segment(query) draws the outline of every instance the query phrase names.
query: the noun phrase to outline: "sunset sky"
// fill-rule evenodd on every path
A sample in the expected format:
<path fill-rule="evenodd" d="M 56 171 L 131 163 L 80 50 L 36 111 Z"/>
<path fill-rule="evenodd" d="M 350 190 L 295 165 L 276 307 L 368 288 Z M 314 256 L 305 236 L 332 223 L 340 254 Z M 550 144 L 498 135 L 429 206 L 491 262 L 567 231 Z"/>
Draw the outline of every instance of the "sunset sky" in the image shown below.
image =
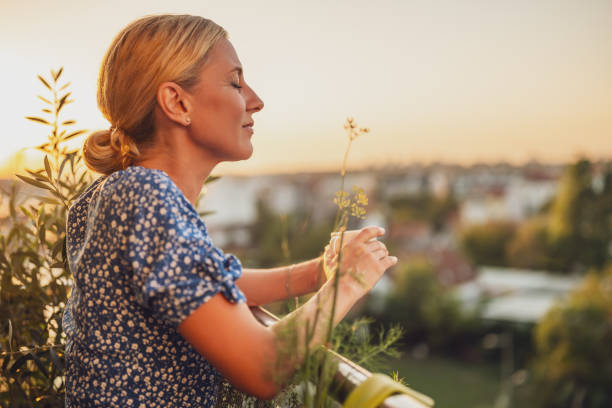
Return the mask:
<path fill-rule="evenodd" d="M 24 116 L 38 114 L 42 105 L 35 96 L 44 92 L 35 75 L 64 65 L 66 79 L 71 81 L 75 103 L 66 108 L 69 117 L 76 119 L 81 127 L 93 130 L 109 127 L 96 108 L 95 95 L 99 64 L 114 35 L 130 21 L 144 15 L 164 12 L 197 14 L 210 18 L 226 28 L 245 69 L 245 78 L 265 102 L 265 110 L 255 115 L 254 155 L 249 161 L 224 165 L 221 173 L 291 171 L 339 167 L 347 141 L 342 126 L 346 116 L 354 116 L 359 125 L 371 127 L 371 132 L 355 142 L 350 165 L 443 161 L 463 163 L 505 161 L 520 163 L 532 159 L 550 162 L 571 160 L 582 154 L 595 158 L 612 158 L 612 0 L 500 1 L 296 1 L 138 1 L 0 0 L 0 69 L 3 93 L 0 102 L 2 125 L 0 166 L 21 149 L 44 142 L 45 128 L 25 121 Z"/>

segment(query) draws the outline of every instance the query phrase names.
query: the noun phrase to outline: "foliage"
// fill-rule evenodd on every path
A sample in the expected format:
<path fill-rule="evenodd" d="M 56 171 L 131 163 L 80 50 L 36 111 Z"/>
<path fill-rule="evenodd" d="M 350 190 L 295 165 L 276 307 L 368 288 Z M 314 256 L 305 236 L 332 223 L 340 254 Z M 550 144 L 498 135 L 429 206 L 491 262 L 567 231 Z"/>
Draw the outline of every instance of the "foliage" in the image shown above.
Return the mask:
<path fill-rule="evenodd" d="M 591 268 L 601 269 L 612 262 L 612 163 L 602 164 L 595 166 L 587 160 L 582 159 L 567 167 L 560 181 L 557 194 L 543 212 L 517 226 L 504 222 L 495 222 L 467 227 L 461 233 L 461 243 L 464 250 L 474 263 L 481 265 L 512 266 L 531 269 L 545 269 L 553 271 L 572 272 L 585 272 Z"/>
<path fill-rule="evenodd" d="M 383 313 L 375 316 L 378 320 L 390 324 L 400 324 L 404 332 L 403 340 L 409 345 L 425 343 L 430 347 L 439 349 L 452 344 L 456 336 L 472 329 L 472 325 L 475 321 L 472 317 L 463 313 L 459 303 L 446 288 L 442 288 L 435 275 L 432 267 L 427 261 L 414 261 L 404 265 L 395 271 L 395 280 L 392 291 L 387 295 Z"/>
<path fill-rule="evenodd" d="M 612 341 L 612 266 L 602 274 L 589 273 L 580 287 L 571 294 L 569 298 L 553 308 L 537 326 L 535 331 L 536 355 L 534 370 L 538 398 L 544 407 L 605 407 L 612 406 Z"/>
<path fill-rule="evenodd" d="M 276 214 L 263 200 L 258 200 L 256 207 L 257 214 L 256 219 L 251 228 L 251 240 L 258 243 L 256 250 L 249 252 L 246 256 L 250 262 L 258 266 L 272 267 L 288 262 L 295 262 L 314 258 L 320 255 L 321 247 L 321 242 L 326 242 L 329 238 L 332 227 L 327 223 L 312 223 L 309 214 L 301 212 L 296 212 L 280 215 Z"/>
<path fill-rule="evenodd" d="M 67 141 L 82 134 L 83 130 L 69 131 L 76 121 L 62 119 L 63 108 L 72 102 L 67 83 L 59 85 L 63 69 L 57 71 L 51 71 L 51 78 L 38 77 L 51 97 L 37 96 L 45 104 L 42 117 L 31 116 L 26 118 L 50 128 L 47 142 L 36 148 L 46 154 L 43 168 L 18 177 L 30 185 L 43 190 L 39 195 L 24 197 L 16 186 L 9 192 L 1 192 L 8 200 L 9 211 L 8 232 L 0 237 L 0 314 L 3 318 L 0 324 L 0 337 L 2 369 L 0 380 L 0 403 L 4 406 L 45 407 L 64 406 L 64 376 L 62 314 L 69 291 L 70 274 L 67 263 L 65 249 L 67 210 L 74 198 L 81 194 L 91 180 L 91 176 L 85 171 L 79 152 L 65 147 Z"/>
<path fill-rule="evenodd" d="M 505 222 L 488 222 L 488 223 L 469 226 L 465 228 L 461 231 L 460 238 L 461 246 L 470 259 L 477 265 L 501 266 L 507 265 L 506 252 L 506 247 L 510 242 L 514 235 L 516 228 L 514 224 Z"/>
<path fill-rule="evenodd" d="M 557 267 L 549 244 L 547 230 L 548 225 L 546 217 L 538 216 L 527 220 L 517 227 L 515 235 L 506 246 L 506 258 L 509 266 L 520 268 L 535 269 L 553 270 Z"/>
<path fill-rule="evenodd" d="M 449 195 L 438 197 L 428 193 L 421 193 L 419 194 L 412 194 L 396 197 L 389 200 L 390 214 L 390 221 L 394 223 L 400 223 L 410 221 L 424 221 L 429 223 L 436 230 L 441 230 L 446 223 L 448 218 L 457 208 L 457 203 L 453 197 Z"/>
<path fill-rule="evenodd" d="M 561 180 L 559 191 L 552 204 L 547 232 L 553 258 L 557 261 L 557 269 L 572 270 L 586 270 L 590 268 L 601 268 L 612 260 L 610 248 L 612 244 L 612 163 L 608 163 L 603 170 L 598 184 L 594 176 L 593 165 L 587 160 L 580 160 L 574 164 L 568 166 Z"/>
<path fill-rule="evenodd" d="M 357 319 L 352 322 L 342 322 L 336 328 L 332 342 L 333 349 L 345 357 L 357 364 L 371 371 L 388 371 L 387 363 L 389 358 L 397 359 L 402 355 L 398 348 L 398 341 L 403 337 L 403 329 L 397 324 L 392 325 L 387 331 L 380 326 L 376 333 L 372 333 L 372 326 L 375 321 L 373 318 L 362 317 Z"/>

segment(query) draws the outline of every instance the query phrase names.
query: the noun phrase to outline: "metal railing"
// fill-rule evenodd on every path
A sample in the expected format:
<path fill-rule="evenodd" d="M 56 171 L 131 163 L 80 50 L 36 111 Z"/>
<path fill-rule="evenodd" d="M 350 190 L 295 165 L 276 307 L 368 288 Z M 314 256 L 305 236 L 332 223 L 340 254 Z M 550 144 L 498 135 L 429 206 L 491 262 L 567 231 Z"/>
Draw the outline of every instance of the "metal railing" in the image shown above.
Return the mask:
<path fill-rule="evenodd" d="M 338 368 L 334 380 L 334 384 L 337 385 L 338 393 L 338 399 L 342 401 L 359 385 L 372 375 L 369 371 L 340 355 L 332 351 L 328 351 L 338 363 Z M 421 399 L 405 394 L 396 394 L 385 399 L 383 403 L 378 406 L 382 408 L 430 408 L 434 405 L 425 400 L 429 398 L 425 396 Z M 269 326 L 279 320 L 276 316 L 261 307 L 251 307 L 251 311 L 258 321 L 264 325 Z"/>

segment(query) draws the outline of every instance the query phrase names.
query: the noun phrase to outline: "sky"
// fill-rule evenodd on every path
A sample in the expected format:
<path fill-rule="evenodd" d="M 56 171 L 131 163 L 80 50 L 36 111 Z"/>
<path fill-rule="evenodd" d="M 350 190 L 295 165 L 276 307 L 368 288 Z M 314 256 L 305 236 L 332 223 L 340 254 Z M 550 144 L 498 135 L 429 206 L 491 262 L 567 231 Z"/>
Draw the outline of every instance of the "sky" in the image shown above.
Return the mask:
<path fill-rule="evenodd" d="M 501 1 L 479 0 L 451 1 L 308 1 L 175 1 L 0 0 L 0 73 L 2 81 L 0 167 L 19 151 L 27 153 L 46 139 L 45 127 L 26 121 L 24 116 L 39 114 L 42 104 L 35 96 L 45 92 L 35 76 L 63 66 L 75 102 L 66 108 L 67 118 L 77 119 L 79 127 L 95 131 L 109 126 L 96 107 L 96 84 L 100 61 L 113 38 L 127 23 L 146 14 L 169 13 L 197 14 L 212 19 L 226 29 L 244 67 L 246 80 L 265 102 L 265 108 L 255 115 L 254 154 L 248 161 L 220 165 L 220 173 L 290 172 L 339 168 L 348 139 L 342 125 L 349 115 L 372 131 L 354 142 L 349 161 L 351 167 L 437 161 L 462 163 L 506 161 L 519 164 L 531 160 L 559 163 L 585 155 L 593 159 L 612 158 L 612 0 Z"/>

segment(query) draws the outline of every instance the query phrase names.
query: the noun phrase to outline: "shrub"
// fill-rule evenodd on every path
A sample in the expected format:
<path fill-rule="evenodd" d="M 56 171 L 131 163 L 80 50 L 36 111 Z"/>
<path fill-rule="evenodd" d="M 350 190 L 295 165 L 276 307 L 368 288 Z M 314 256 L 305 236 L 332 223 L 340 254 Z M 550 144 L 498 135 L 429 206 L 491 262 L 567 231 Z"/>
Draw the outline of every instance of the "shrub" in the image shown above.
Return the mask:
<path fill-rule="evenodd" d="M 439 283 L 431 265 L 424 261 L 414 261 L 404 265 L 394 273 L 394 287 L 385 300 L 384 311 L 376 316 L 380 320 L 388 324 L 399 324 L 404 330 L 404 340 L 407 345 L 415 345 L 423 342 L 435 349 L 443 349 L 455 346 L 461 336 L 472 333 L 476 320 L 463 313 L 458 300 L 445 288 Z"/>
<path fill-rule="evenodd" d="M 478 265 L 503 266 L 507 266 L 506 251 L 506 247 L 514 236 L 516 228 L 514 224 L 505 222 L 490 222 L 485 224 L 466 227 L 461 233 L 460 239 L 462 248 L 471 260 Z"/>
<path fill-rule="evenodd" d="M 534 365 L 534 373 L 538 398 L 544 407 L 612 407 L 612 338 L 612 267 L 601 276 L 593 273 L 587 276 L 581 286 L 571 294 L 570 298 L 553 308 L 537 326 L 535 331 L 536 357 Z"/>
<path fill-rule="evenodd" d="M 515 235 L 506 246 L 506 256 L 509 266 L 520 268 L 535 269 L 550 269 L 555 267 L 555 263 L 551 255 L 551 250 L 548 244 L 547 225 L 547 219 L 544 217 L 536 217 L 527 220 L 518 227 Z"/>
<path fill-rule="evenodd" d="M 1 406 L 22 407 L 59 407 L 64 405 L 64 376 L 62 314 L 69 291 L 70 275 L 65 254 L 66 220 L 67 210 L 72 200 L 82 193 L 92 179 L 82 164 L 79 152 L 65 147 L 65 142 L 85 132 L 80 130 L 69 131 L 76 121 L 61 119 L 64 107 L 70 103 L 70 92 L 66 91 L 68 84 L 60 85 L 59 81 L 63 70 L 51 71 L 51 79 L 39 78 L 52 97 L 38 97 L 46 104 L 43 109 L 44 117 L 26 117 L 49 128 L 48 142 L 36 148 L 45 153 L 44 168 L 34 171 L 28 170 L 28 176 L 19 176 L 24 182 L 41 189 L 40 195 L 24 197 L 15 184 L 11 191 L 2 191 L 9 208 L 8 231 L 0 237 L 0 335 L 1 357 L 0 400 Z"/>

